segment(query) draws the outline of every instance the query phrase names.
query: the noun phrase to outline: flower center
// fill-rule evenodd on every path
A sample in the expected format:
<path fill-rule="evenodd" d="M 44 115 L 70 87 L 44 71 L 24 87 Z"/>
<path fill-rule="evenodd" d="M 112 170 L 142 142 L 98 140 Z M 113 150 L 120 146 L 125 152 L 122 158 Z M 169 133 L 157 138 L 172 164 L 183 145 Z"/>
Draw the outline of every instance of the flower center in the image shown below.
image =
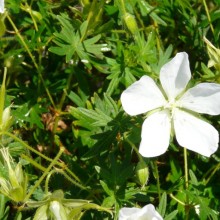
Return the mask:
<path fill-rule="evenodd" d="M 173 116 L 176 109 L 180 107 L 179 104 L 179 102 L 174 99 L 173 100 L 169 100 L 164 106 L 164 110 L 165 109 L 169 110 L 170 114 L 170 118 L 173 119 Z"/>
<path fill-rule="evenodd" d="M 171 112 L 173 108 L 177 107 L 177 104 L 175 100 L 170 100 L 164 105 L 164 109 L 169 109 Z"/>

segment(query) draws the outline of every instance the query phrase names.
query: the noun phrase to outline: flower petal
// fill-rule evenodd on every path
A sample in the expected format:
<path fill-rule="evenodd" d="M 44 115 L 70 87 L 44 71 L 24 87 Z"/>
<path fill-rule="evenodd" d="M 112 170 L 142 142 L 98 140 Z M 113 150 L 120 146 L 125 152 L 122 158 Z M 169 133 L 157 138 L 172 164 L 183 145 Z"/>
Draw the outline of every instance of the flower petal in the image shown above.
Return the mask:
<path fill-rule="evenodd" d="M 146 214 L 144 215 L 143 213 L 143 217 L 145 217 L 140 219 L 147 220 L 163 220 L 163 219 L 160 215 L 155 209 L 155 207 L 151 204 L 149 204 L 147 205 L 142 208 L 142 212 Z"/>
<path fill-rule="evenodd" d="M 164 153 L 167 149 L 169 145 L 171 127 L 170 118 L 170 114 L 168 110 L 158 112 L 154 113 L 147 118 L 145 120 L 142 126 L 142 131 L 141 136 L 142 138 L 139 150 L 140 154 L 145 157 L 153 157 L 158 156 Z"/>
<path fill-rule="evenodd" d="M 135 218 L 133 217 L 136 217 L 140 211 L 142 209 L 134 207 L 131 208 L 127 207 L 123 207 L 125 208 L 121 208 L 119 211 L 119 220 L 129 220 L 133 218 L 134 220 Z"/>
<path fill-rule="evenodd" d="M 180 98 L 179 103 L 180 101 L 180 106 L 191 110 L 199 113 L 203 113 L 212 115 L 216 115 L 220 114 L 220 102 L 217 100 L 220 100 L 220 86 L 219 84 L 211 83 L 201 83 L 190 89 Z"/>
<path fill-rule="evenodd" d="M 49 208 L 50 212 L 53 214 L 54 219 L 59 220 L 68 220 L 67 212 L 66 211 L 63 205 L 59 202 L 55 200 L 51 201 L 50 204 Z"/>
<path fill-rule="evenodd" d="M 191 77 L 191 73 L 189 63 L 188 57 L 187 53 L 183 52 L 181 53 L 177 53 L 175 57 L 169 62 L 167 63 L 161 68 L 160 73 L 160 80 L 163 88 L 167 95 L 169 99 L 169 101 L 173 101 L 176 97 L 178 95 L 185 89 Z"/>
<path fill-rule="evenodd" d="M 119 215 L 119 220 L 154 220 L 162 220 L 162 218 L 159 213 L 155 210 L 155 208 L 152 204 L 148 204 L 142 208 L 134 208 L 136 207 L 129 208 L 125 207 L 121 209 L 120 208 Z"/>
<path fill-rule="evenodd" d="M 130 86 L 122 93 L 121 98 L 122 105 L 125 111 L 130 115 L 137 115 L 152 110 L 165 104 L 166 102 L 165 98 L 156 84 L 151 78 L 147 76 L 143 76 L 140 80 L 137 81 Z"/>
<path fill-rule="evenodd" d="M 198 153 L 208 157 L 216 151 L 218 147 L 219 137 L 218 132 L 213 126 L 206 122 L 186 112 L 179 110 L 176 109 L 173 114 L 174 123 L 174 127 L 177 141 L 181 146 Z"/>
<path fill-rule="evenodd" d="M 0 0 L 0 13 L 4 13 L 4 0 Z"/>

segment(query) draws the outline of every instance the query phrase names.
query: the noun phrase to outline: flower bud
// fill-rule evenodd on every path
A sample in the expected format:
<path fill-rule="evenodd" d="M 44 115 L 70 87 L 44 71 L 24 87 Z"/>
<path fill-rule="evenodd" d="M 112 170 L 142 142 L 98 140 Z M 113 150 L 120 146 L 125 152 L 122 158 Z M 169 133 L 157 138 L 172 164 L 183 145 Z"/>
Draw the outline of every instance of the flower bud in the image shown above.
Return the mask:
<path fill-rule="evenodd" d="M 28 179 L 24 172 L 23 172 L 21 164 L 19 163 L 15 165 L 11 156 L 8 150 L 8 148 L 1 148 L 0 151 L 1 154 L 5 164 L 5 166 L 8 172 L 7 177 L 3 178 L 2 176 L 0 179 L 0 191 L 5 195 L 6 195 L 12 200 L 16 202 L 20 202 L 24 200 L 27 192 Z"/>
<path fill-rule="evenodd" d="M 55 201 L 51 201 L 50 204 L 49 209 L 50 211 L 53 215 L 54 219 L 59 220 L 66 220 L 68 219 L 66 211 L 62 204 L 57 201 L 53 200 Z"/>
<path fill-rule="evenodd" d="M 6 108 L 5 108 L 3 112 L 2 119 L 2 124 L 0 124 L 0 128 L 1 130 L 5 130 L 5 131 L 9 129 L 12 123 L 12 117 L 10 113 L 11 113 L 11 111 L 10 106 Z"/>
<path fill-rule="evenodd" d="M 135 170 L 136 177 L 138 182 L 141 186 L 143 188 L 147 182 L 149 178 L 149 171 L 148 167 L 144 161 L 142 161 L 138 162 L 138 163 Z"/>
<path fill-rule="evenodd" d="M 128 13 L 125 13 L 123 17 L 125 23 L 128 29 L 131 33 L 132 34 L 134 35 L 138 30 L 138 27 L 136 22 L 135 17 Z"/>
<path fill-rule="evenodd" d="M 37 209 L 37 210 L 34 216 L 33 220 L 35 220 L 48 219 L 48 215 L 47 212 L 48 208 L 48 204 L 46 204 L 41 206 Z"/>
<path fill-rule="evenodd" d="M 204 37 L 204 40 L 207 46 L 207 49 L 210 60 L 208 62 L 208 66 L 209 68 L 213 66 L 219 71 L 220 71 L 220 49 L 215 47 L 209 40 Z"/>

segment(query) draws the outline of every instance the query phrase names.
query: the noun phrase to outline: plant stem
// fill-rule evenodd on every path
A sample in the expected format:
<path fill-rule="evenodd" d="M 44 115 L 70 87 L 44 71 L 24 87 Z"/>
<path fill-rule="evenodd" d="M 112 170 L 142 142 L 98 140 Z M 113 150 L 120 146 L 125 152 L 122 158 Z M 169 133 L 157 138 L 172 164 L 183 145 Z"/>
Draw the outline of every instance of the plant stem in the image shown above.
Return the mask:
<path fill-rule="evenodd" d="M 156 177 L 157 185 L 157 191 L 159 199 L 160 201 L 161 197 L 161 193 L 160 182 L 158 168 L 156 161 L 153 161 L 152 165 L 155 172 L 154 172 Z M 139 161 L 144 161 L 137 148 L 128 138 L 124 137 L 125 141 L 133 148 L 137 155 L 139 159 Z"/>
<path fill-rule="evenodd" d="M 40 170 L 44 172 L 46 169 L 46 168 L 37 163 L 37 162 L 24 154 L 21 154 L 21 158 L 25 159 L 27 161 Z"/>
<path fill-rule="evenodd" d="M 19 31 L 11 18 L 7 12 L 6 16 L 14 30 L 16 34 L 20 40 L 25 49 L 30 57 L 36 69 L 43 84 L 45 90 L 47 94 L 50 101 L 54 108 L 56 108 L 55 105 L 55 104 L 49 91 L 45 83 L 39 67 L 37 63 L 36 62 L 36 61 L 29 48 L 24 40 L 24 39 L 20 33 L 19 32 Z"/>
<path fill-rule="evenodd" d="M 220 163 L 218 163 L 215 167 L 211 169 L 211 173 L 207 179 L 206 178 L 205 185 L 209 184 L 208 183 L 214 175 L 220 168 Z M 209 171 L 210 171 L 210 170 L 209 169 Z"/>
<path fill-rule="evenodd" d="M 124 0 L 120 0 L 118 1 L 121 9 L 122 15 L 125 15 L 126 13 L 126 9 L 125 5 Z"/>
<path fill-rule="evenodd" d="M 157 182 L 157 191 L 159 199 L 160 202 L 161 199 L 161 193 L 160 182 L 158 169 L 157 162 L 155 159 L 152 163 L 153 168 L 155 177 Z"/>
<path fill-rule="evenodd" d="M 177 198 L 171 193 L 169 194 L 171 198 L 178 202 L 180 204 L 184 206 L 185 206 L 185 203 L 180 200 Z"/>
<path fill-rule="evenodd" d="M 139 152 L 137 148 L 129 139 L 124 136 L 124 140 L 129 144 L 136 153 L 139 159 L 139 161 L 143 161 L 143 159 Z"/>
<path fill-rule="evenodd" d="M 61 147 L 60 150 L 57 155 L 52 161 L 48 167 L 40 178 L 36 183 L 32 189 L 31 187 L 31 189 L 27 196 L 25 197 L 24 202 L 26 202 L 34 192 L 35 190 L 40 184 L 46 176 L 47 176 L 51 169 L 56 163 L 61 156 L 62 154 L 65 150 L 65 148 L 63 147 Z"/>
<path fill-rule="evenodd" d="M 188 177 L 188 165 L 187 154 L 187 150 L 188 149 L 184 148 L 184 163 L 185 179 L 185 190 L 187 191 L 189 186 Z M 188 220 L 189 218 L 189 198 L 187 193 L 186 195 L 185 210 L 185 220 Z"/>
<path fill-rule="evenodd" d="M 7 68 L 5 66 L 4 71 L 3 80 L 0 91 L 0 125 L 2 124 L 3 116 L 5 101 L 5 92 L 6 88 L 5 84 L 7 72 Z"/>
<path fill-rule="evenodd" d="M 206 0 L 203 0 L 203 5 L 204 5 L 207 16 L 210 26 L 211 30 L 213 34 L 214 37 L 214 30 L 213 26 L 211 22 L 211 18 L 209 12 L 206 2 Z"/>
<path fill-rule="evenodd" d="M 23 38 L 19 32 L 19 31 L 14 23 L 8 13 L 7 14 L 6 16 L 14 30 L 16 34 L 20 40 L 25 49 L 30 57 L 34 65 L 37 70 L 39 69 L 38 64 L 36 62 L 34 57 L 28 47 Z"/>
<path fill-rule="evenodd" d="M 53 174 L 57 171 L 55 170 L 51 170 L 48 174 L 45 180 L 45 186 L 44 193 L 47 195 L 49 191 L 49 182 L 52 175 Z"/>
<path fill-rule="evenodd" d="M 66 98 L 69 90 L 70 90 L 72 80 L 73 76 L 72 72 L 71 74 L 70 72 L 67 80 L 66 88 L 64 88 L 63 93 L 61 97 L 60 102 L 58 105 L 57 109 L 56 109 L 58 112 L 58 116 L 56 116 L 54 125 L 53 130 L 53 135 L 55 135 L 57 130 L 59 119 L 60 121 L 60 117 L 59 117 L 61 112 Z"/>
<path fill-rule="evenodd" d="M 24 147 L 33 152 L 39 156 L 43 158 L 48 161 L 52 162 L 54 160 L 50 158 L 41 153 L 30 146 L 23 141 L 19 138 L 9 132 L 0 132 L 0 135 L 6 135 L 12 138 L 16 141 L 17 141 L 24 146 Z M 63 163 L 57 161 L 56 164 L 57 165 L 66 170 L 73 178 L 79 182 L 81 182 L 79 178 Z"/>

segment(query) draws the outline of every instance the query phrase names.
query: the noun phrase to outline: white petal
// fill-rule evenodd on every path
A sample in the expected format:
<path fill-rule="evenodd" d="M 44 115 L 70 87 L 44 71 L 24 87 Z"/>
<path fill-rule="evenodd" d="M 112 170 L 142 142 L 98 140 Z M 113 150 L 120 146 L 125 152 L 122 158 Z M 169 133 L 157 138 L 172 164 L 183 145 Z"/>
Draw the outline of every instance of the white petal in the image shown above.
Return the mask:
<path fill-rule="evenodd" d="M 59 202 L 57 201 L 52 201 L 50 204 L 49 210 L 50 208 L 50 210 L 54 215 L 57 220 L 61 220 L 60 210 L 60 206 L 61 207 Z"/>
<path fill-rule="evenodd" d="M 139 150 L 140 154 L 145 157 L 153 157 L 158 156 L 164 153 L 167 149 L 169 145 L 171 126 L 170 119 L 170 115 L 168 110 L 158 112 L 154 113 L 147 118 L 145 120 L 142 126 L 142 131 L 141 136 L 142 138 Z"/>
<path fill-rule="evenodd" d="M 49 208 L 52 213 L 53 213 L 54 217 L 55 220 L 67 220 L 67 215 L 65 210 L 62 204 L 57 201 L 53 200 L 55 201 L 51 201 L 50 203 L 50 207 Z"/>
<path fill-rule="evenodd" d="M 137 81 L 130 86 L 122 93 L 121 98 L 122 105 L 125 111 L 130 115 L 137 115 L 151 110 L 161 106 L 165 104 L 166 102 L 165 98 L 156 84 L 151 78 L 147 76 L 143 76 L 140 80 Z"/>
<path fill-rule="evenodd" d="M 161 68 L 160 73 L 160 79 L 162 86 L 168 97 L 170 101 L 173 101 L 176 97 L 178 95 L 185 89 L 191 77 L 191 73 L 189 63 L 188 57 L 187 53 L 183 52 L 181 53 L 177 53 L 175 57 L 169 62 L 167 63 Z"/>
<path fill-rule="evenodd" d="M 138 213 L 139 213 L 141 209 L 139 208 L 134 208 L 136 207 L 129 208 L 125 207 L 119 210 L 119 220 L 131 220 L 132 218 L 135 219 L 134 216 L 138 215 Z"/>
<path fill-rule="evenodd" d="M 218 132 L 213 126 L 206 122 L 186 112 L 179 110 L 175 110 L 173 114 L 174 123 L 174 127 L 177 141 L 180 145 L 181 146 L 198 153 L 208 157 L 216 151 L 218 147 L 219 137 Z"/>
<path fill-rule="evenodd" d="M 148 204 L 142 208 L 133 208 L 135 207 L 129 208 L 124 208 L 120 209 L 119 214 L 119 220 L 162 220 L 162 218 L 158 212 L 157 212 L 152 204 Z"/>
<path fill-rule="evenodd" d="M 4 0 L 0 0 L 0 13 L 4 13 Z"/>
<path fill-rule="evenodd" d="M 180 101 L 180 106 L 191 110 L 199 113 L 203 113 L 212 115 L 216 115 L 220 114 L 220 86 L 219 84 L 211 83 L 201 83 L 190 89 L 180 98 L 179 103 Z"/>
<path fill-rule="evenodd" d="M 149 204 L 145 206 L 142 208 L 142 210 L 145 214 L 145 216 L 143 215 L 145 218 L 142 219 L 145 220 L 163 220 L 163 219 L 160 215 L 155 209 L 155 207 L 151 204 Z"/>

